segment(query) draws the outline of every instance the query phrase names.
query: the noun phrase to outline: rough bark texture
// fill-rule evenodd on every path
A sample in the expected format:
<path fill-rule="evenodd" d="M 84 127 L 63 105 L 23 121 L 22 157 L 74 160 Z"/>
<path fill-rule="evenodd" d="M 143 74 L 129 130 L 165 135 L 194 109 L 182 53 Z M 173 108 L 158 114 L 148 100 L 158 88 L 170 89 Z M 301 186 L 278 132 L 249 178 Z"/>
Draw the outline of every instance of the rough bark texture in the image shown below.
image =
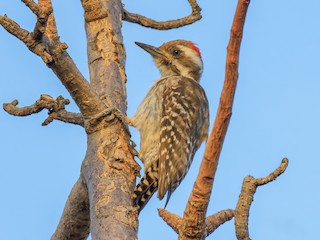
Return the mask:
<path fill-rule="evenodd" d="M 103 1 L 83 0 L 82 3 L 85 13 L 85 26 L 87 37 L 87 43 L 88 59 L 90 74 L 90 84 L 92 89 L 99 97 L 104 102 L 105 106 L 110 106 L 111 104 L 123 112 L 126 112 L 126 92 L 125 85 L 126 81 L 125 68 L 126 53 L 124 48 L 121 29 L 122 25 L 122 6 L 121 1 L 101 0 Z"/>
<path fill-rule="evenodd" d="M 234 210 L 230 209 L 226 209 L 228 210 L 223 210 L 212 215 L 207 217 L 205 221 L 206 225 L 206 234 L 207 236 L 214 232 L 219 226 L 230 220 L 234 217 Z"/>
<path fill-rule="evenodd" d="M 88 146 L 86 155 L 82 165 L 81 175 L 78 181 L 74 186 L 69 196 L 59 224 L 51 239 L 86 239 L 90 231 L 93 239 L 137 239 L 137 229 L 138 225 L 137 212 L 132 207 L 131 194 L 135 185 L 135 177 L 138 173 L 139 167 L 135 162 L 131 153 L 130 141 L 126 127 L 110 114 L 108 108 L 115 107 L 124 112 L 126 111 L 125 74 L 124 70 L 125 58 L 125 53 L 122 41 L 121 25 L 122 15 L 122 5 L 120 1 L 103 0 L 99 1 L 82 1 L 85 12 L 85 22 L 88 44 L 88 53 L 91 84 L 82 75 L 67 52 L 67 44 L 60 43 L 50 0 L 39 0 L 37 4 L 31 0 L 22 0 L 37 17 L 34 31 L 30 32 L 22 28 L 7 16 L 0 16 L 0 24 L 10 33 L 22 41 L 31 51 L 40 56 L 43 60 L 54 72 L 68 91 L 80 109 L 80 114 L 66 112 L 64 108 L 69 101 L 61 97 L 54 99 L 47 95 L 42 95 L 38 101 L 33 105 L 21 108 L 17 107 L 18 101 L 3 105 L 10 114 L 24 116 L 36 113 L 44 109 L 49 109 L 49 117 L 45 120 L 44 125 L 56 119 L 84 126 L 88 135 L 87 142 Z"/>
<path fill-rule="evenodd" d="M 90 230 L 92 239 L 137 239 L 137 230 L 138 228 L 137 213 L 132 206 L 131 194 L 135 184 L 135 177 L 132 166 L 127 163 L 127 159 L 131 159 L 132 157 L 127 146 L 128 139 L 122 138 L 126 133 L 119 129 L 117 124 L 106 129 L 93 133 L 88 136 L 88 140 L 87 152 L 82 167 L 81 171 L 87 184 L 90 204 L 90 221 L 91 219 Z"/>
<path fill-rule="evenodd" d="M 86 185 L 82 176 L 80 177 L 73 187 L 71 191 L 65 206 L 63 214 L 64 218 L 62 218 L 56 230 L 51 239 L 52 240 L 56 240 L 79 239 L 77 240 L 87 239 L 90 230 L 89 205 L 88 193 Z M 73 231 L 65 231 L 65 229 L 73 229 Z"/>
<path fill-rule="evenodd" d="M 254 177 L 250 176 L 245 177 L 240 194 L 235 212 L 235 223 L 236 235 L 238 240 L 250 240 L 248 227 L 249 219 L 249 212 L 251 204 L 253 201 L 253 197 L 258 187 L 273 181 L 285 171 L 288 165 L 288 159 L 284 158 L 281 163 L 279 167 L 266 177 L 262 178 L 255 179 Z"/>
<path fill-rule="evenodd" d="M 37 113 L 45 109 L 49 110 L 49 115 L 44 121 L 41 125 L 45 126 L 51 123 L 52 121 L 57 120 L 82 126 L 84 126 L 84 119 L 80 113 L 75 113 L 69 112 L 65 110 L 65 105 L 68 105 L 70 103 L 68 99 L 64 99 L 61 95 L 56 99 L 55 99 L 48 95 L 42 94 L 38 100 L 32 105 L 23 107 L 17 107 L 18 103 L 18 100 L 15 100 L 10 103 L 3 104 L 4 110 L 10 114 L 16 116 L 26 116 Z"/>

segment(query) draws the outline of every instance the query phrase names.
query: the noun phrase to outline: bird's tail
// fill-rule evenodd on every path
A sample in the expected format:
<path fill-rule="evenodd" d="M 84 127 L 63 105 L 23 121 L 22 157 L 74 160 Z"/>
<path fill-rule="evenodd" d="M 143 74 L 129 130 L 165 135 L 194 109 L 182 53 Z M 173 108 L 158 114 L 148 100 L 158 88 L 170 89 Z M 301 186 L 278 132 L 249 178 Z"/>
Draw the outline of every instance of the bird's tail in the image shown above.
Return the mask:
<path fill-rule="evenodd" d="M 139 214 L 144 207 L 151 198 L 153 194 L 157 191 L 158 187 L 158 164 L 156 163 L 151 166 L 145 173 L 145 174 L 140 181 L 136 187 L 134 191 L 133 197 L 134 199 L 134 205 L 137 206 Z"/>

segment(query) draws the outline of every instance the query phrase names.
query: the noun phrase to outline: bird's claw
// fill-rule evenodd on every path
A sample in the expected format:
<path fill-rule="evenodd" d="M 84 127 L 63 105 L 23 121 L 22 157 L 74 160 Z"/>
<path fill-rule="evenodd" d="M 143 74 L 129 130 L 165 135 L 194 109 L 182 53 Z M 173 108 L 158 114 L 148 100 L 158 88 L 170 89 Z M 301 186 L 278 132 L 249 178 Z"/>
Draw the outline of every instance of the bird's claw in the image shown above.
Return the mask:
<path fill-rule="evenodd" d="M 135 149 L 136 145 L 134 141 L 132 140 L 130 140 L 130 151 L 133 155 L 138 157 L 139 156 L 139 152 Z"/>

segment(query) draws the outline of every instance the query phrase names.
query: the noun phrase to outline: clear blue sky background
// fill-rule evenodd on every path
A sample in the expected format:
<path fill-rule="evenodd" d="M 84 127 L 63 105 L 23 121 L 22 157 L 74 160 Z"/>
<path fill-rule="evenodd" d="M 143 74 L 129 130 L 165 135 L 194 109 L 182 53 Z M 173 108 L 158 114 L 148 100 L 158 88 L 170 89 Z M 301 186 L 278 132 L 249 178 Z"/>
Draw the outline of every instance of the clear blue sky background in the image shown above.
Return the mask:
<path fill-rule="evenodd" d="M 320 98 L 319 64 L 320 48 L 319 14 L 320 4 L 318 0 L 299 1 L 295 0 L 252 0 L 248 13 L 241 50 L 238 85 L 232 118 L 221 156 L 208 213 L 212 214 L 223 209 L 235 207 L 243 179 L 248 174 L 258 177 L 264 177 L 276 168 L 284 157 L 288 157 L 290 162 L 287 171 L 275 181 L 258 189 L 251 209 L 249 226 L 252 239 L 264 240 L 277 239 L 286 240 L 319 239 L 320 165 L 319 160 L 320 112 L 319 108 Z M 36 240 L 49 239 L 57 225 L 69 192 L 79 175 L 80 167 L 86 148 L 86 137 L 82 128 L 58 122 L 53 123 L 46 127 L 40 127 L 47 115 L 45 111 L 33 116 L 22 118 L 10 116 L 1 109 L 0 114 L 0 219 L 1 239 L 11 240 L 30 239 Z M 226 49 L 231 24 L 237 1 L 208 1 L 200 0 L 199 3 L 203 10 L 203 19 L 195 24 L 177 30 L 159 31 L 124 22 L 123 33 L 127 52 L 128 102 L 128 114 L 133 115 L 138 105 L 152 84 L 159 76 L 150 56 L 135 45 L 134 40 L 157 46 L 172 39 L 188 39 L 197 43 L 201 49 L 205 68 L 201 82 L 207 93 L 210 103 L 212 125 L 224 78 Z M 0 28 L 0 103 L 9 102 L 18 98 L 21 106 L 32 104 L 43 92 L 55 97 L 62 95 L 69 98 L 69 94 L 51 71 L 19 41 Z M 69 45 L 68 51 L 86 77 L 88 76 L 85 35 L 80 1 L 60 1 L 54 0 L 54 9 L 61 39 Z M 129 11 L 141 13 L 159 20 L 173 19 L 187 15 L 190 11 L 186 0 L 162 1 L 139 0 L 135 1 L 124 1 Z M 140 216 L 139 240 L 176 239 L 176 235 L 158 216 L 156 209 L 165 205 L 154 197 Z M 167 209 L 181 216 L 198 170 L 203 151 L 203 145 L 195 157 L 191 170 L 179 189 L 173 195 Z M 6 13 L 27 29 L 33 30 L 35 18 L 19 0 L 0 1 L 0 14 Z M 236 239 L 232 220 L 218 229 L 209 239 Z M 138 143 L 139 136 L 136 130 L 132 129 L 133 139 Z M 71 111 L 79 111 L 73 102 L 67 108 Z"/>

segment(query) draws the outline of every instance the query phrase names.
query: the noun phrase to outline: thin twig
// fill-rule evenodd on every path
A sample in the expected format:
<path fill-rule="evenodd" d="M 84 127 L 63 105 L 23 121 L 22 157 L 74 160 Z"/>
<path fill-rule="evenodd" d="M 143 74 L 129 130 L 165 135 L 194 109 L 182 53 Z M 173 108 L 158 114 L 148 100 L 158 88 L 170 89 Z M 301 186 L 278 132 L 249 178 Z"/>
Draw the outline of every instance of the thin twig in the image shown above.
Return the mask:
<path fill-rule="evenodd" d="M 160 30 L 167 30 L 184 26 L 189 25 L 201 19 L 202 18 L 201 13 L 201 9 L 198 4 L 196 0 L 188 0 L 189 3 L 192 9 L 192 13 L 189 15 L 185 17 L 178 19 L 174 20 L 162 21 L 157 21 L 138 14 L 128 12 L 127 10 L 123 9 L 123 20 L 134 23 L 136 23 L 143 26 Z"/>
<path fill-rule="evenodd" d="M 283 173 L 286 169 L 288 165 L 288 159 L 284 158 L 281 163 L 279 167 L 265 178 L 260 178 L 256 179 L 252 176 L 248 176 L 244 178 L 242 187 L 241 191 L 235 212 L 235 221 L 236 235 L 238 240 L 249 240 L 249 233 L 248 226 L 249 212 L 251 204 L 253 200 L 253 197 L 257 189 L 257 187 L 268 183 L 274 180 Z"/>

